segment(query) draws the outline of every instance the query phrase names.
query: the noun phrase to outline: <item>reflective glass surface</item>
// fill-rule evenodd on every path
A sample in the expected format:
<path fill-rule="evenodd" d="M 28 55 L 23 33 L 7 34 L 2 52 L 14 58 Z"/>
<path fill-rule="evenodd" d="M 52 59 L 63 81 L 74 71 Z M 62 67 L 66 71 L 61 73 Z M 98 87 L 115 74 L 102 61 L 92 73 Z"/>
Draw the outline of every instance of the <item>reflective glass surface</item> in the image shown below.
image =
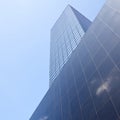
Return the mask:
<path fill-rule="evenodd" d="M 79 13 L 79 12 L 69 5 L 68 5 L 63 13 L 57 21 L 51 30 L 51 42 L 50 59 L 50 86 L 54 80 L 59 74 L 64 65 L 68 60 L 70 56 L 77 46 L 80 43 L 81 39 L 89 27 L 91 23 L 89 20 Z"/>
<path fill-rule="evenodd" d="M 50 64 L 51 66 L 50 70 L 51 78 L 54 77 L 54 81 L 43 99 L 38 107 L 33 114 L 30 120 L 120 120 L 120 26 L 120 0 L 107 0 L 104 6 L 88 30 L 89 31 L 85 31 L 86 25 L 83 26 L 79 25 L 80 20 L 76 23 L 77 19 L 71 13 L 73 9 L 68 8 L 67 10 L 66 17 L 64 15 L 60 18 L 56 24 L 54 29 L 52 31 L 52 36 L 53 43 L 51 43 L 51 60 Z M 81 36 L 83 29 L 85 33 L 81 38 Z M 79 14 L 74 11 L 73 14 Z M 88 24 L 84 20 L 84 24 Z M 64 20 L 64 17 L 69 18 Z M 66 25 L 61 24 L 65 23 Z"/>

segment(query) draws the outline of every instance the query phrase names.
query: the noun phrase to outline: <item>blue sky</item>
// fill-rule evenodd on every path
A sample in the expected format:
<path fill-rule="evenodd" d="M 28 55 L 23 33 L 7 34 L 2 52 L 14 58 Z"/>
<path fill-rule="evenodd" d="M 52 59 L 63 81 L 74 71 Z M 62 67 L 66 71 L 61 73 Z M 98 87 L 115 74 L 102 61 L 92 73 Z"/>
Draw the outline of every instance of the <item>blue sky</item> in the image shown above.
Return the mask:
<path fill-rule="evenodd" d="M 50 30 L 53 25 L 64 9 L 69 3 L 74 7 L 78 9 L 79 11 L 90 19 L 93 20 L 97 14 L 103 4 L 105 0 L 48 0 L 1 0 L 0 3 L 0 120 L 28 120 L 43 97 L 48 90 L 49 70 L 49 53 L 50 45 L 49 47 L 50 39 Z"/>

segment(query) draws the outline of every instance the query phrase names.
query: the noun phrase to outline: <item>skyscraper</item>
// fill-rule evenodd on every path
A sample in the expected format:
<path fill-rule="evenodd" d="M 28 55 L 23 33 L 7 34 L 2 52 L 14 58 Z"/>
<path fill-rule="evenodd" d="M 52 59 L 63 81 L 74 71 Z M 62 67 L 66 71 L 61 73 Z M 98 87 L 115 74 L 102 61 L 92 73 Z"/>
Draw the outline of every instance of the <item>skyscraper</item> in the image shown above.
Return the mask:
<path fill-rule="evenodd" d="M 73 6 L 68 5 L 60 17 L 55 24 L 51 30 L 51 43 L 50 60 L 50 87 L 54 80 L 59 74 L 65 63 L 68 61 L 71 54 L 75 49 L 80 42 L 82 37 L 83 37 L 85 33 L 89 27 L 91 23 L 89 20 L 72 7 Z"/>
<path fill-rule="evenodd" d="M 79 38 L 79 42 L 71 53 L 64 65 L 63 64 L 58 75 L 54 78 L 50 88 L 38 107 L 37 108 L 30 119 L 31 120 L 120 120 L 120 51 L 120 0 L 107 0 L 105 4 L 92 24 L 84 32 L 83 36 Z M 72 40 L 76 40 L 76 34 L 70 33 L 74 36 Z M 57 31 L 59 34 L 59 31 L 53 30 L 57 36 Z M 65 10 L 71 11 L 70 7 Z M 76 26 L 82 26 L 82 22 L 78 23 L 81 24 Z M 81 27 L 78 31 L 82 28 L 82 32 L 85 28 Z M 77 17 L 77 19 L 81 20 L 81 17 Z M 84 21 L 84 25 L 88 23 Z M 61 29 L 59 26 L 57 29 Z M 52 53 L 51 56 L 55 56 Z M 54 27 L 58 24 L 56 23 Z M 68 38 L 70 42 L 70 40 L 72 39 Z M 58 61 L 62 62 L 60 59 Z M 56 40 L 53 37 L 52 39 Z M 75 24 L 71 24 L 71 26 L 73 25 Z M 68 30 L 70 29 L 65 29 Z M 55 45 L 57 44 L 52 44 Z M 51 50 L 52 52 L 52 47 Z"/>

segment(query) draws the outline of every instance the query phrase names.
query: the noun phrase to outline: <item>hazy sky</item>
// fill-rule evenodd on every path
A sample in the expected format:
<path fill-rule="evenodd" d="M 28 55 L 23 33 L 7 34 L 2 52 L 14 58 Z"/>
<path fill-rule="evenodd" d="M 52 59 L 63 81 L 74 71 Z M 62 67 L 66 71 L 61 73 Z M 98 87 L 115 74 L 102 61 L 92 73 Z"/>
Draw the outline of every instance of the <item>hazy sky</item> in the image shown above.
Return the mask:
<path fill-rule="evenodd" d="M 49 74 L 48 76 L 49 68 L 49 52 L 50 46 L 49 48 L 50 38 L 50 30 L 53 25 L 64 9 L 67 4 L 72 4 L 71 5 L 79 10 L 79 11 L 90 19 L 93 20 L 97 14 L 103 4 L 105 0 L 0 0 L 0 120 L 28 120 L 43 97 L 48 90 L 48 86 Z"/>

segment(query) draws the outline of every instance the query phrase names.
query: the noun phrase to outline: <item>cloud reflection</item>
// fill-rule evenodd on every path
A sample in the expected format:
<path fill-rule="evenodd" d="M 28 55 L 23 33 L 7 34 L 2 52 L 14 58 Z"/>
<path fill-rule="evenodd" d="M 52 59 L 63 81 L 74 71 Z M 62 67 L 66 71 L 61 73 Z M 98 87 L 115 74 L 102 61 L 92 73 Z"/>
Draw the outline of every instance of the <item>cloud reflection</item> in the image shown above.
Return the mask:
<path fill-rule="evenodd" d="M 107 81 L 105 82 L 97 89 L 96 94 L 97 96 L 98 94 L 98 96 L 106 90 L 107 91 L 111 90 L 110 89 L 110 85 L 111 81 Z"/>
<path fill-rule="evenodd" d="M 108 73 L 107 77 L 103 78 L 103 81 L 106 81 L 101 85 L 100 85 L 96 91 L 96 95 L 98 95 L 98 96 L 104 92 L 104 91 L 111 92 L 112 91 L 120 85 L 120 73 L 117 68 L 113 68 L 109 74 Z"/>

